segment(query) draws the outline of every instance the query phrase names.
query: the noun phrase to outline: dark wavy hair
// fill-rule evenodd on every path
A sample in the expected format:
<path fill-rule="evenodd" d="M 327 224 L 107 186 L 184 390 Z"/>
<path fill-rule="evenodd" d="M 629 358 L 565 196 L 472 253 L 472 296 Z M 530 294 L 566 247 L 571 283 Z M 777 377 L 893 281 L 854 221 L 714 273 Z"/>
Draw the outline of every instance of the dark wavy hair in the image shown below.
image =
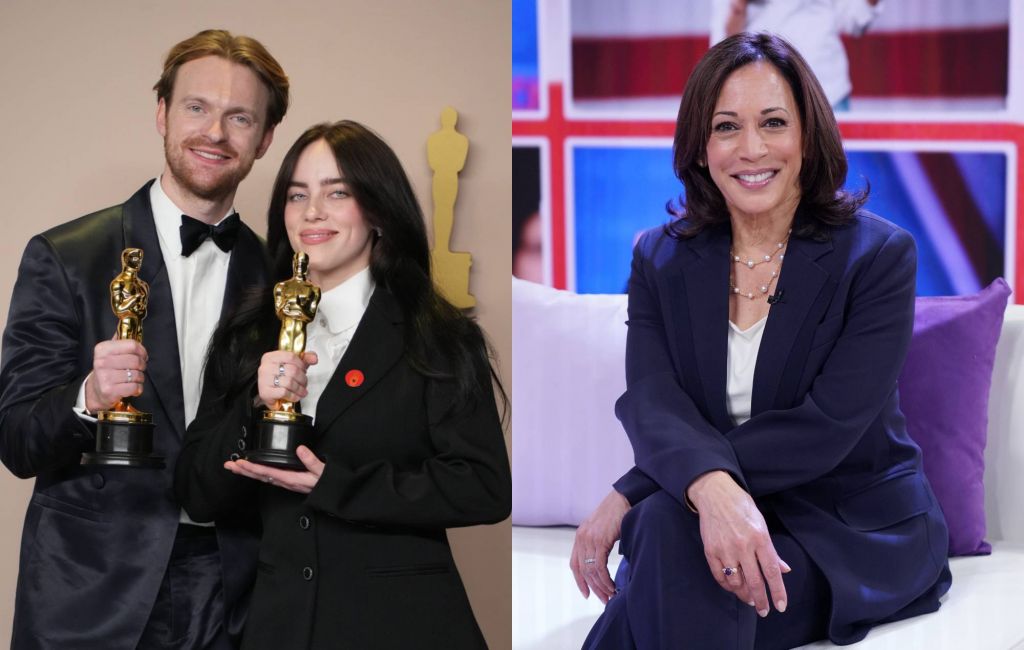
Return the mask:
<path fill-rule="evenodd" d="M 478 325 L 437 293 L 431 277 L 429 248 L 423 215 L 410 183 L 397 156 L 379 136 L 361 124 L 348 120 L 314 125 L 301 134 L 285 155 L 273 187 L 268 214 L 267 242 L 274 283 L 292 276 L 293 251 L 285 229 L 284 214 L 288 190 L 299 156 L 311 144 L 323 139 L 330 147 L 348 187 L 370 228 L 374 231 L 369 268 L 375 283 L 394 295 L 404 314 L 406 351 L 414 369 L 431 378 L 456 382 L 457 396 L 453 410 L 478 399 L 492 386 L 480 384 L 476 368 L 488 367 L 507 412 L 508 398 L 491 362 L 491 349 Z M 250 388 L 263 353 L 275 346 L 280 325 L 274 313 L 272 293 L 265 287 L 244 298 L 235 313 L 219 326 L 212 339 L 207 371 L 227 392 L 219 397 L 228 403 Z"/>
<path fill-rule="evenodd" d="M 689 238 L 710 227 L 729 223 L 729 213 L 724 197 L 714 182 L 706 165 L 699 164 L 705 160 L 715 105 L 726 80 L 737 69 L 756 62 L 765 62 L 773 66 L 789 84 L 800 114 L 803 157 L 799 180 L 801 195 L 793 226 L 793 235 L 817 239 L 827 238 L 830 228 L 848 223 L 867 198 L 869 188 L 857 193 L 850 193 L 841 189 L 846 179 L 848 166 L 834 114 L 819 83 L 807 63 L 792 45 L 778 36 L 767 33 L 740 33 L 725 39 L 710 49 L 698 63 L 686 84 L 678 113 L 673 150 L 673 169 L 685 188 L 685 194 L 665 207 L 677 218 L 666 225 L 666 233 L 678 239 Z"/>

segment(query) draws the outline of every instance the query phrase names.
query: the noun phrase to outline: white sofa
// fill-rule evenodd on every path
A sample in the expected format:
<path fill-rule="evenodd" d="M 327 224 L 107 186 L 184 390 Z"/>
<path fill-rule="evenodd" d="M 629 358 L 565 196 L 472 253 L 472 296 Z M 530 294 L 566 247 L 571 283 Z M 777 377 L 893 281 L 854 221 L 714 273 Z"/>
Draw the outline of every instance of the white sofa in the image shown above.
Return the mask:
<path fill-rule="evenodd" d="M 513 439 L 514 503 L 535 503 L 542 497 L 559 516 L 579 521 L 631 462 L 631 450 L 612 412 L 612 403 L 622 391 L 625 296 L 580 296 L 513 281 L 513 398 L 514 402 Z M 1024 306 L 1008 306 L 998 347 L 990 397 L 985 479 L 985 504 L 992 555 L 951 559 L 953 585 L 938 613 L 874 628 L 863 642 L 853 645 L 859 650 L 1024 650 Z M 513 648 L 520 650 L 561 650 L 579 647 L 604 606 L 596 598 L 582 599 L 567 566 L 575 528 L 513 525 Z M 564 445 L 555 433 L 569 426 L 593 434 L 594 444 Z M 544 523 L 546 517 L 529 511 L 518 515 L 513 507 L 513 524 Z M 538 451 L 554 463 L 531 475 L 525 468 L 537 464 Z M 833 644 L 820 641 L 805 648 L 831 648 Z M 612 551 L 612 572 L 619 561 L 617 551 Z"/>

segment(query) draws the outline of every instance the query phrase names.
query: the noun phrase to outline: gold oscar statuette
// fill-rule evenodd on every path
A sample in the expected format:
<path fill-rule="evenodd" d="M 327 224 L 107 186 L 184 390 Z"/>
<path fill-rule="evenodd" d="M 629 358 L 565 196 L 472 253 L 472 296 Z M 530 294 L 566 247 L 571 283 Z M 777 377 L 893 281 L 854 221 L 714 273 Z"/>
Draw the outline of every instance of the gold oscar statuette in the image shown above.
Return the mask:
<path fill-rule="evenodd" d="M 153 453 L 153 419 L 151 414 L 139 410 L 132 405 L 130 398 L 124 397 L 109 409 L 97 413 L 96 451 L 83 454 L 82 465 L 107 465 L 154 468 L 164 468 L 164 458 Z M 121 255 L 122 271 L 110 282 L 110 304 L 117 321 L 115 338 L 119 340 L 131 339 L 142 342 L 143 321 L 147 313 L 149 286 L 139 275 L 143 258 L 143 250 L 138 248 L 125 248 Z"/>
<path fill-rule="evenodd" d="M 256 438 L 246 455 L 248 460 L 263 464 L 292 469 L 304 469 L 295 452 L 298 446 L 309 444 L 312 433 L 312 418 L 301 413 L 298 404 L 280 399 L 272 409 L 265 412 L 259 425 Z M 309 259 L 306 253 L 296 252 L 293 261 L 293 277 L 276 284 L 274 288 L 274 303 L 277 316 L 281 322 L 278 349 L 300 355 L 305 351 L 307 325 L 315 318 L 321 295 L 321 289 L 307 279 Z"/>
<path fill-rule="evenodd" d="M 429 136 L 427 142 L 428 162 L 434 173 L 432 183 L 434 246 L 431 252 L 432 269 L 435 283 L 447 299 L 455 306 L 463 309 L 475 306 L 475 298 L 469 291 L 469 271 L 472 264 L 471 254 L 467 252 L 454 252 L 450 250 L 450 238 L 454 223 L 454 210 L 458 189 L 458 175 L 465 165 L 469 146 L 468 138 L 454 129 L 459 115 L 451 106 L 443 108 L 441 115 L 442 128 Z"/>

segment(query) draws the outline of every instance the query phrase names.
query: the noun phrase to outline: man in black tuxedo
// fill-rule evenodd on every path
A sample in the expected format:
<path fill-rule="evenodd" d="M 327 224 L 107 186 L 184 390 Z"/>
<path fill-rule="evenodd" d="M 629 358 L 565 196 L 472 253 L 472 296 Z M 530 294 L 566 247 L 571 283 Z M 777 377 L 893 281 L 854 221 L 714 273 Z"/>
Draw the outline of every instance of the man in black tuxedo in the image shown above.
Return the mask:
<path fill-rule="evenodd" d="M 176 45 L 168 55 L 158 84 L 156 125 L 164 140 L 166 164 L 161 176 L 145 185 L 124 203 L 60 225 L 31 239 L 25 250 L 10 305 L 0 368 L 0 457 L 19 478 L 37 477 L 23 528 L 12 646 L 15 650 L 43 648 L 236 648 L 254 573 L 258 532 L 226 518 L 213 527 L 195 525 L 173 499 L 174 464 L 187 426 L 197 412 L 205 351 L 219 319 L 247 288 L 267 285 L 266 254 L 260 239 L 240 221 L 232 206 L 237 186 L 271 144 L 273 132 L 287 110 L 289 82 L 279 64 L 258 41 L 221 30 L 206 30 Z M 155 452 L 167 458 L 165 469 L 80 466 L 80 455 L 95 448 L 95 414 L 128 396 L 136 408 L 153 414 Z M 122 249 L 143 248 L 146 257 L 139 276 L 151 287 L 144 341 L 112 340 L 117 324 L 110 307 L 109 283 L 120 270 Z"/>

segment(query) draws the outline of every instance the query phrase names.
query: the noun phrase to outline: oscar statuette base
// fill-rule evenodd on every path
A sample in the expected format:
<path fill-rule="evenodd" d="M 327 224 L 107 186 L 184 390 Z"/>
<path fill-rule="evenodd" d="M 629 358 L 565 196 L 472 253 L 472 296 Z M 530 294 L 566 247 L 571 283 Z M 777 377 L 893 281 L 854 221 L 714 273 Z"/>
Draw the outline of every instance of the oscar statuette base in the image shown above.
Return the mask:
<path fill-rule="evenodd" d="M 164 457 L 153 453 L 153 434 L 154 428 L 151 415 L 143 412 L 103 411 L 98 414 L 96 434 L 96 451 L 82 454 L 81 465 L 116 466 L 159 469 L 165 468 Z"/>
<path fill-rule="evenodd" d="M 299 445 L 309 446 L 312 438 L 313 422 L 311 417 L 295 412 L 274 410 L 265 412 L 258 428 L 256 438 L 249 447 L 245 458 L 251 462 L 288 469 L 302 470 L 306 468 L 294 453 Z"/>

